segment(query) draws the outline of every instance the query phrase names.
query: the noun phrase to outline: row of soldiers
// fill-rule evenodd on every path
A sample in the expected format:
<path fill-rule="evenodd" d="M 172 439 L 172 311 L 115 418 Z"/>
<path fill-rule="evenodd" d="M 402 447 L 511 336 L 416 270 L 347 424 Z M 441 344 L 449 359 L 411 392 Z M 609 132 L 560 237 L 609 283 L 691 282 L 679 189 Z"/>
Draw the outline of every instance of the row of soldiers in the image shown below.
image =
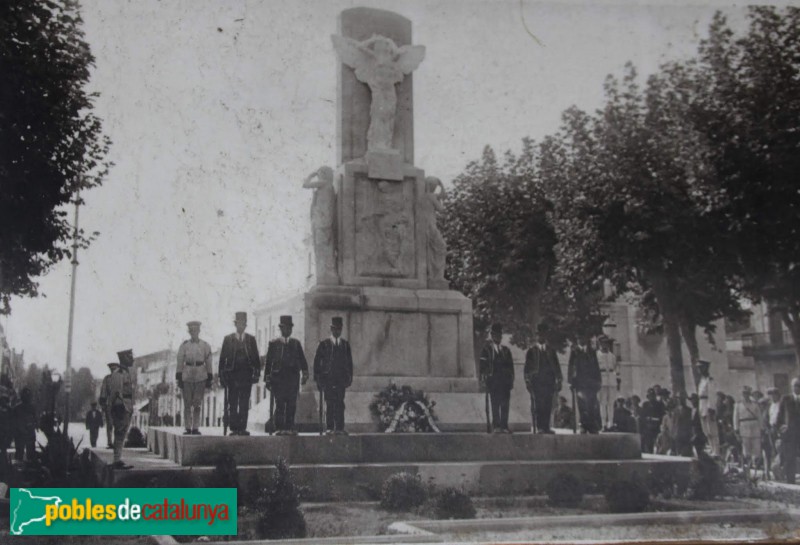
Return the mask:
<path fill-rule="evenodd" d="M 567 376 L 567 381 L 576 398 L 583 433 L 596 434 L 604 428 L 610 428 L 612 415 L 611 406 L 621 385 L 620 368 L 612 349 L 612 340 L 602 335 L 599 339 L 599 349 L 595 350 L 590 343 L 590 336 L 583 332 L 578 335 L 570 353 Z M 525 384 L 530 396 L 530 406 L 533 431 L 542 434 L 552 434 L 551 417 L 555 395 L 562 390 L 563 378 L 556 350 L 548 341 L 549 327 L 543 323 L 538 326 L 536 343 L 526 352 L 524 371 Z M 491 407 L 491 416 L 487 415 L 492 433 L 511 433 L 508 424 L 510 396 L 515 377 L 514 365 L 510 349 L 502 344 L 503 324 L 495 323 L 490 328 L 490 340 L 485 343 L 480 354 L 479 377 L 481 386 L 487 391 Z M 565 418 L 566 398 L 560 398 L 556 414 L 557 421 Z"/>
<path fill-rule="evenodd" d="M 271 392 L 275 410 L 271 420 L 277 435 L 296 435 L 295 420 L 298 393 L 301 384 L 305 384 L 309 378 L 308 364 L 300 341 L 292 336 L 294 326 L 292 316 L 283 314 L 279 320 L 280 336 L 269 342 L 263 371 L 265 387 Z M 251 386 L 259 381 L 262 373 L 261 359 L 255 337 L 246 333 L 247 317 L 246 312 L 236 312 L 234 322 L 236 331 L 224 337 L 218 363 L 218 377 L 225 391 L 225 412 L 231 435 L 248 436 L 247 425 Z M 345 389 L 351 385 L 353 376 L 353 362 L 350 344 L 342 337 L 343 319 L 337 316 L 332 318 L 329 338 L 322 340 L 318 345 L 313 364 L 314 379 L 326 402 L 326 427 L 329 434 L 344 433 Z M 198 435 L 204 390 L 212 386 L 213 372 L 210 345 L 199 338 L 201 322 L 191 320 L 187 325 L 190 338 L 181 344 L 177 356 L 176 381 L 183 394 L 185 435 Z"/>

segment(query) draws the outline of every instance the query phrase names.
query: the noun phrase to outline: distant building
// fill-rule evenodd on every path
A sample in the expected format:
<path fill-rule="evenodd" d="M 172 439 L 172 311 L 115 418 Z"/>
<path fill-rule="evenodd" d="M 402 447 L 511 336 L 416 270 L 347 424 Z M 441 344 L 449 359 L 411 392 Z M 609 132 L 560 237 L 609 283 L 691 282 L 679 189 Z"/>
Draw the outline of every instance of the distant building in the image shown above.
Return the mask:
<path fill-rule="evenodd" d="M 790 383 L 792 378 L 798 375 L 797 357 L 793 340 L 778 314 L 770 311 L 770 305 L 765 303 L 751 305 L 751 316 L 742 322 L 728 323 L 728 334 L 726 342 L 729 357 L 740 366 L 752 369 L 756 376 L 753 387 L 763 392 L 768 388 L 775 387 L 783 394 L 790 394 Z"/>

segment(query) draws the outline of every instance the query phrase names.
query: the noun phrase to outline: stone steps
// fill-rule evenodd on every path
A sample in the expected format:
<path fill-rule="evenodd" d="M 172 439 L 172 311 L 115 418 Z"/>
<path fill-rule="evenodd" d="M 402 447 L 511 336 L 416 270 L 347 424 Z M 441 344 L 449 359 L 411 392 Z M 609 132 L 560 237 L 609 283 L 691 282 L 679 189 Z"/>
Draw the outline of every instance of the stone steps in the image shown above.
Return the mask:
<path fill-rule="evenodd" d="M 595 435 L 576 435 L 572 434 L 538 435 L 523 433 L 508 435 L 479 433 L 403 434 L 355 434 L 347 436 L 321 436 L 317 435 L 275 436 L 261 435 L 225 437 L 214 435 L 184 436 L 173 428 L 153 428 L 148 431 L 149 446 L 154 453 L 183 466 L 214 465 L 222 455 L 232 455 L 239 465 L 270 465 L 283 458 L 293 465 L 312 464 L 349 464 L 412 463 L 507 461 L 635 460 L 641 458 L 638 435 L 613 433 Z"/>
<path fill-rule="evenodd" d="M 560 473 L 569 473 L 587 484 L 587 492 L 600 490 L 615 479 L 636 477 L 645 481 L 651 471 L 688 475 L 692 460 L 687 458 L 650 456 L 640 459 L 616 460 L 520 460 L 452 462 L 410 462 L 327 464 L 291 464 L 291 471 L 296 483 L 305 489 L 302 501 L 374 501 L 379 499 L 382 485 L 389 476 L 401 472 L 417 475 L 425 482 L 441 486 L 455 486 L 477 496 L 507 496 L 543 494 L 548 481 Z M 130 486 L 132 481 L 146 487 L 149 480 L 166 472 L 190 472 L 207 485 L 214 470 L 211 466 L 182 466 L 150 453 L 142 453 L 138 459 L 126 455 L 126 461 L 134 465 L 134 469 L 127 471 L 111 471 L 107 466 L 111 459 L 111 451 L 95 450 L 95 464 L 106 486 Z M 240 484 L 246 488 L 256 481 L 262 484 L 277 471 L 273 464 L 238 465 Z"/>

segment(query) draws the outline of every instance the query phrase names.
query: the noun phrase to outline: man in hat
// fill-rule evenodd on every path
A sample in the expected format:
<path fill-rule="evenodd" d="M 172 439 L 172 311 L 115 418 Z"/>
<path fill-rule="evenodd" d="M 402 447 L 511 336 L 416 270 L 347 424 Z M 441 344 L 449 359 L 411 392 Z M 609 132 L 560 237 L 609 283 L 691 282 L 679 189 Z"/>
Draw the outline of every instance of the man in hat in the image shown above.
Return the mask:
<path fill-rule="evenodd" d="M 112 375 L 119 367 L 119 362 L 111 362 L 107 364 L 110 373 L 104 377 L 101 386 L 100 393 L 98 398 L 100 406 L 105 416 L 107 443 L 106 448 L 113 449 L 114 440 L 113 439 L 113 420 L 111 416 L 111 411 L 109 391 L 109 382 Z"/>
<path fill-rule="evenodd" d="M 228 335 L 224 338 L 220 354 L 218 371 L 221 384 L 227 389 L 228 409 L 228 421 L 230 428 L 229 435 L 250 435 L 246 428 L 249 412 L 249 404 L 252 384 L 257 383 L 260 375 L 260 358 L 255 337 L 245 332 L 247 325 L 247 313 L 239 311 L 235 313 L 234 324 L 237 332 Z"/>
<path fill-rule="evenodd" d="M 640 412 L 641 438 L 642 452 L 652 454 L 654 449 L 655 441 L 661 430 L 661 426 L 666 410 L 664 404 L 658 400 L 655 389 L 652 387 L 646 391 L 646 400 L 643 404 Z"/>
<path fill-rule="evenodd" d="M 570 388 L 576 391 L 582 433 L 595 434 L 599 432 L 602 425 L 599 405 L 597 395 L 602 385 L 601 372 L 598 361 L 598 353 L 589 347 L 588 337 L 584 332 L 580 332 L 571 348 L 568 366 L 568 381 Z"/>
<path fill-rule="evenodd" d="M 297 398 L 300 384 L 305 384 L 309 376 L 307 361 L 304 354 L 302 344 L 296 339 L 291 337 L 293 326 L 292 316 L 284 315 L 280 317 L 279 327 L 281 336 L 269 342 L 266 359 L 264 380 L 266 386 L 275 397 L 276 404 L 274 420 L 277 435 L 297 435 L 294 428 Z"/>
<path fill-rule="evenodd" d="M 710 361 L 701 359 L 697 362 L 700 378 L 697 387 L 697 392 L 699 400 L 699 413 L 703 432 L 707 438 L 711 432 L 709 409 L 714 408 L 716 396 L 713 379 L 710 375 Z"/>
<path fill-rule="evenodd" d="M 548 328 L 546 324 L 542 323 L 537 326 L 537 342 L 527 351 L 524 372 L 526 387 L 530 395 L 532 416 L 535 420 L 538 433 L 545 434 L 553 434 L 550 425 L 550 419 L 554 395 L 562 389 L 562 374 L 559 361 L 555 349 L 550 346 L 547 339 Z"/>
<path fill-rule="evenodd" d="M 742 445 L 743 461 L 752 466 L 757 458 L 761 457 L 761 421 L 762 419 L 761 410 L 757 403 L 752 399 L 752 388 L 746 384 L 742 390 L 742 399 L 735 404 L 734 408 L 733 419 L 734 429 L 741 441 Z"/>
<path fill-rule="evenodd" d="M 122 462 L 122 450 L 124 441 L 133 412 L 133 406 L 134 380 L 130 370 L 133 365 L 133 353 L 131 349 L 118 352 L 118 357 L 120 364 L 110 375 L 108 387 L 108 402 L 114 429 L 114 460 L 111 467 L 117 469 L 129 469 L 133 467 Z"/>
<path fill-rule="evenodd" d="M 598 338 L 599 349 L 596 354 L 600 371 L 602 384 L 599 393 L 599 404 L 601 411 L 602 424 L 607 430 L 612 424 L 613 415 L 612 404 L 620 389 L 621 382 L 620 365 L 615 353 L 613 351 L 613 339 L 605 335 L 600 335 Z"/>
<path fill-rule="evenodd" d="M 480 383 L 487 389 L 490 398 L 492 417 L 492 432 L 497 433 L 511 433 L 508 424 L 510 401 L 510 395 L 514 380 L 514 366 L 510 349 L 502 344 L 502 324 L 496 323 L 491 326 L 490 340 L 485 343 L 480 355 Z"/>
<path fill-rule="evenodd" d="M 90 444 L 92 448 L 96 447 L 99 430 L 104 424 L 102 413 L 97 408 L 98 402 L 91 402 L 91 409 L 86 413 L 85 422 L 86 429 L 90 431 Z"/>
<path fill-rule="evenodd" d="M 778 428 L 780 432 L 781 442 L 780 452 L 781 464 L 785 473 L 787 483 L 794 484 L 796 476 L 796 462 L 800 440 L 800 378 L 794 378 L 791 382 L 792 392 L 781 399 L 777 421 Z"/>
<path fill-rule="evenodd" d="M 184 404 L 184 435 L 200 435 L 199 428 L 205 389 L 211 387 L 213 373 L 211 359 L 212 352 L 209 344 L 199 338 L 201 322 L 197 321 L 191 321 L 186 324 L 191 338 L 184 341 L 179 348 L 177 355 L 176 382 L 182 392 Z"/>
<path fill-rule="evenodd" d="M 330 328 L 331 336 L 319 343 L 315 356 L 313 365 L 314 379 L 320 392 L 324 393 L 326 405 L 326 434 L 346 434 L 344 429 L 345 391 L 352 383 L 353 373 L 353 364 L 350 343 L 341 337 L 343 326 L 343 318 L 338 316 L 332 318 Z"/>

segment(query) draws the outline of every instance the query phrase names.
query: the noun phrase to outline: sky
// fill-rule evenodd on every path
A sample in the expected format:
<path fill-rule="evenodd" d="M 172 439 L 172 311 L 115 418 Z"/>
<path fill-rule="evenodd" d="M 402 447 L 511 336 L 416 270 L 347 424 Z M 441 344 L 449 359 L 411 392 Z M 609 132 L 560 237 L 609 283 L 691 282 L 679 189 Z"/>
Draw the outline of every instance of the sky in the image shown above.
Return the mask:
<path fill-rule="evenodd" d="M 85 34 L 96 60 L 89 89 L 99 93 L 94 107 L 113 143 L 109 158 L 114 164 L 103 186 L 86 193 L 80 217 L 81 228 L 101 233 L 89 249 L 79 254 L 72 361 L 101 375 L 118 350 L 130 348 L 138 355 L 177 346 L 187 336 L 185 322 L 195 319 L 204 322 L 201 336 L 218 349 L 223 336 L 231 331 L 234 311 L 252 312 L 260 303 L 304 290 L 307 265 L 306 238 L 311 192 L 301 187 L 303 178 L 321 165 L 335 166 L 336 59 L 331 43 L 340 10 L 360 6 L 390 9 L 412 20 L 414 43 L 427 46 L 425 59 L 414 73 L 415 165 L 449 183 L 490 144 L 498 153 L 520 149 L 522 137 L 541 138 L 557 129 L 562 111 L 573 105 L 591 111 L 601 106 L 603 82 L 607 74 L 619 74 L 628 60 L 644 75 L 654 72 L 661 63 L 694 55 L 715 10 L 722 8 L 735 28 L 743 26 L 743 9 L 722 3 L 559 2 L 439 0 L 421 1 L 342 1 L 82 0 Z M 12 347 L 25 352 L 26 361 L 65 367 L 71 266 L 66 260 L 40 279 L 40 299 L 12 299 L 12 315 L 0 319 Z"/>

